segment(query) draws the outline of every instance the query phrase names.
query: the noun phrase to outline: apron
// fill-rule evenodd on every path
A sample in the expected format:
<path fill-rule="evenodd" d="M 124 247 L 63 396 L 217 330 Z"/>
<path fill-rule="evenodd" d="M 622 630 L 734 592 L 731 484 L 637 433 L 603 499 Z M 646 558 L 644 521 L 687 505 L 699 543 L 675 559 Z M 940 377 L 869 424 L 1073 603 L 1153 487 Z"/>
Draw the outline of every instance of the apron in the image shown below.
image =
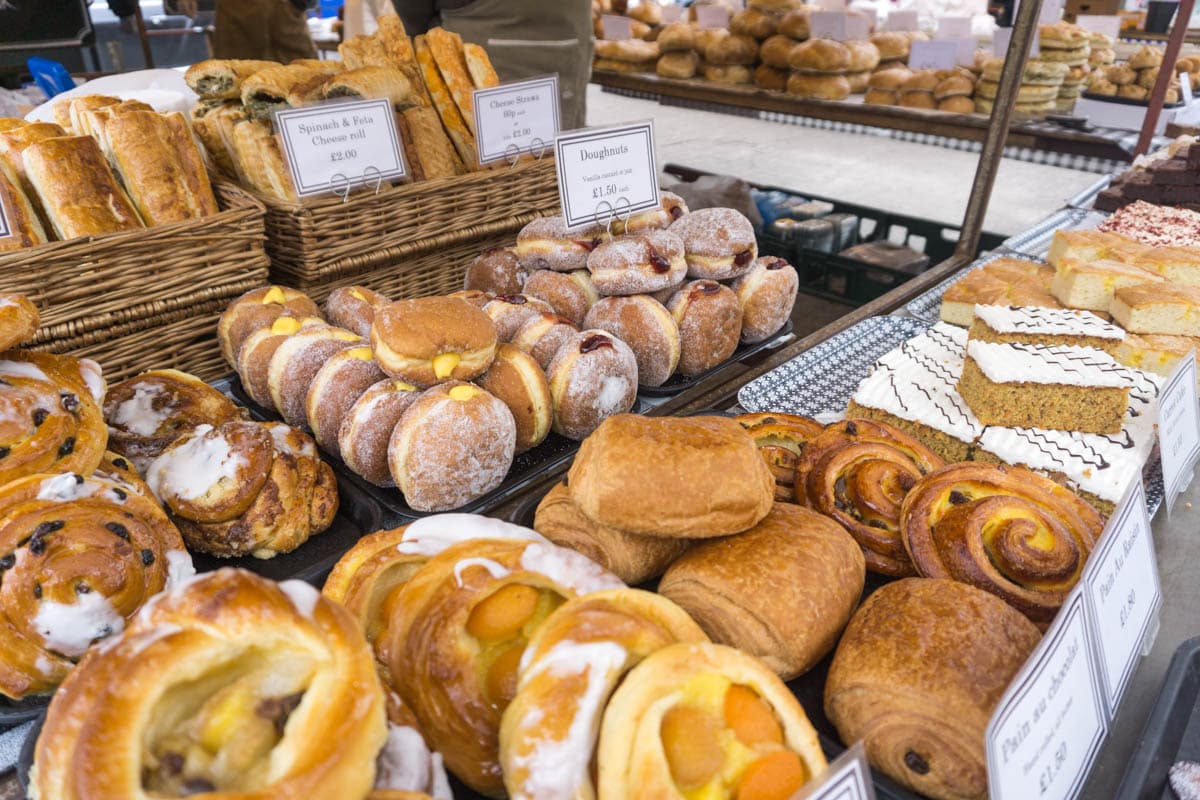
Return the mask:
<path fill-rule="evenodd" d="M 213 39 L 213 56 L 219 59 L 261 59 L 278 61 L 285 64 L 297 58 L 317 58 L 317 53 L 305 21 L 305 15 L 288 0 L 218 0 L 216 8 L 215 29 Z"/>

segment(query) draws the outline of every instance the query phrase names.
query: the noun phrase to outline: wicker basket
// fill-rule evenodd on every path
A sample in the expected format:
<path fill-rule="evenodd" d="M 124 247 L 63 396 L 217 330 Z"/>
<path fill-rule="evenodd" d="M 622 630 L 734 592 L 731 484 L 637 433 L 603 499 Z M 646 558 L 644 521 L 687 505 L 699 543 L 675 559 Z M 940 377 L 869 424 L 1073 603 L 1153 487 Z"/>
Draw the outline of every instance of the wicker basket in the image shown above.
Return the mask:
<path fill-rule="evenodd" d="M 518 163 L 515 167 L 485 170 L 457 177 L 389 187 L 376 194 L 368 190 L 351 194 L 347 202 L 336 196 L 325 196 L 298 204 L 257 196 L 266 207 L 267 250 L 272 261 L 272 281 L 296 286 L 324 284 L 345 275 L 367 272 L 397 262 L 398 256 L 427 251 L 433 238 L 469 230 L 474 226 L 556 213 L 559 206 L 555 168 L 552 158 Z"/>
<path fill-rule="evenodd" d="M 51 243 L 0 256 L 0 289 L 25 294 L 38 306 L 43 322 L 33 344 L 85 339 L 89 333 L 111 338 L 113 329 L 147 329 L 180 312 L 191 314 L 198 304 L 232 296 L 248 287 L 266 283 L 268 262 L 264 247 L 264 207 L 240 188 L 223 180 L 213 183 L 222 211 L 210 217 L 151 228 Z"/>

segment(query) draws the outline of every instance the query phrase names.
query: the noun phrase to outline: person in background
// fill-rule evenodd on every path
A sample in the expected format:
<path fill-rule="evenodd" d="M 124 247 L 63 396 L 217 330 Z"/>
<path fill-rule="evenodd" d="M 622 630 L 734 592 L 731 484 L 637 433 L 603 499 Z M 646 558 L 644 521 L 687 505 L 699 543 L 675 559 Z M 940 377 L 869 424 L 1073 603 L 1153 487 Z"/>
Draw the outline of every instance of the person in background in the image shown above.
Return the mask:
<path fill-rule="evenodd" d="M 501 80 L 508 82 L 557 72 L 559 78 L 561 121 L 563 130 L 585 127 L 586 123 L 586 90 L 591 68 L 593 45 L 591 0 L 392 0 L 410 35 L 417 35 L 439 25 L 485 48 Z"/>
<path fill-rule="evenodd" d="M 317 53 L 305 20 L 311 4 L 306 0 L 217 0 L 213 44 L 213 56 L 219 59 L 264 59 L 286 63 L 299 58 L 317 58 Z"/>

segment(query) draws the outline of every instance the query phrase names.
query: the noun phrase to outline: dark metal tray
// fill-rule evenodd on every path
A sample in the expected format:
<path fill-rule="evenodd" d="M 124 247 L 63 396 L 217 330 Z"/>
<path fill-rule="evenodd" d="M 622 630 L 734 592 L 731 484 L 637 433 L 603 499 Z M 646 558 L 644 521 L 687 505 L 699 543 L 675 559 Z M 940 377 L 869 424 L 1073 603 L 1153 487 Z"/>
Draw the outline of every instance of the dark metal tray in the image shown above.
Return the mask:
<path fill-rule="evenodd" d="M 6 729 L 20 724 L 41 715 L 50 702 L 52 694 L 41 694 L 28 696 L 18 701 L 0 696 L 0 729 Z"/>
<path fill-rule="evenodd" d="M 650 397 L 672 397 L 695 386 L 734 363 L 739 363 L 764 351 L 775 349 L 783 344 L 783 339 L 793 331 L 793 322 L 789 319 L 784 326 L 761 342 L 739 346 L 729 359 L 701 374 L 689 377 L 675 374 L 658 387 L 638 386 L 638 394 Z"/>

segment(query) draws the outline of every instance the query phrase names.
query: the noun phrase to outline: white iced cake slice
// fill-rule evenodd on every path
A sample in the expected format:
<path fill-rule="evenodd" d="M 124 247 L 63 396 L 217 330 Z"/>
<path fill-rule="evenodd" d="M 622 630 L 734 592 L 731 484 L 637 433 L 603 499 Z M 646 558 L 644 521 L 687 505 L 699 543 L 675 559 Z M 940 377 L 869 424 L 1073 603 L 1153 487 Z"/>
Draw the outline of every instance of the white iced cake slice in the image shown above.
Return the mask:
<path fill-rule="evenodd" d="M 997 305 L 976 305 L 974 312 L 974 321 L 969 332 L 969 339 L 993 343 L 1054 344 L 1095 348 L 1112 354 L 1124 339 L 1126 331 L 1090 312 L 1083 310 Z"/>

